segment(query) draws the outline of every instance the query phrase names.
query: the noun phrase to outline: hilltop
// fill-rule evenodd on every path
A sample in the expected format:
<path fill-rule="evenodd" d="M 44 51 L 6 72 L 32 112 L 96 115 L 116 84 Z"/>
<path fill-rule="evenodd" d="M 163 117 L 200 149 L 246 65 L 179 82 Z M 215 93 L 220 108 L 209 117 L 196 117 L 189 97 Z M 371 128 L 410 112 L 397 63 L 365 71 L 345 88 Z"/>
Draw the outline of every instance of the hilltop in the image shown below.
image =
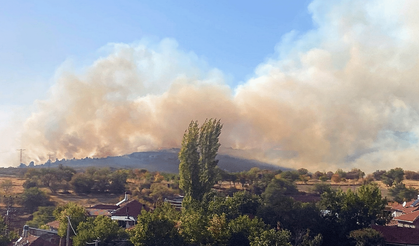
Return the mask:
<path fill-rule="evenodd" d="M 173 173 L 177 173 L 179 164 L 178 155 L 179 149 L 175 148 L 162 150 L 141 152 L 135 152 L 127 155 L 107 157 L 105 158 L 91 158 L 87 157 L 83 159 L 57 160 L 54 162 L 33 166 L 36 167 L 46 167 L 44 166 L 56 167 L 61 164 L 65 166 L 74 167 L 87 167 L 91 166 L 100 167 L 131 168 L 146 169 L 150 171 L 155 171 Z M 238 172 L 250 170 L 253 167 L 257 167 L 261 169 L 276 170 L 280 169 L 283 170 L 289 170 L 291 169 L 273 165 L 255 160 L 240 158 L 225 154 L 218 154 L 217 158 L 219 161 L 218 165 L 220 168 L 229 172 Z"/>

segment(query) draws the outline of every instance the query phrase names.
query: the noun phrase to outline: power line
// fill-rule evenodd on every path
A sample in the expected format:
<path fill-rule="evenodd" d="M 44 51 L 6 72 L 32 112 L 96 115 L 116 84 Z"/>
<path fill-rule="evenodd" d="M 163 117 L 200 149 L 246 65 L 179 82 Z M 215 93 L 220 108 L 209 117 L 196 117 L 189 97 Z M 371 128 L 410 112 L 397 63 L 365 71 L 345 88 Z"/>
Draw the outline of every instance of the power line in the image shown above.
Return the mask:
<path fill-rule="evenodd" d="M 70 218 L 71 217 L 67 216 L 68 222 L 69 223 L 71 228 L 73 231 L 76 236 L 77 234 L 74 229 L 71 223 Z"/>

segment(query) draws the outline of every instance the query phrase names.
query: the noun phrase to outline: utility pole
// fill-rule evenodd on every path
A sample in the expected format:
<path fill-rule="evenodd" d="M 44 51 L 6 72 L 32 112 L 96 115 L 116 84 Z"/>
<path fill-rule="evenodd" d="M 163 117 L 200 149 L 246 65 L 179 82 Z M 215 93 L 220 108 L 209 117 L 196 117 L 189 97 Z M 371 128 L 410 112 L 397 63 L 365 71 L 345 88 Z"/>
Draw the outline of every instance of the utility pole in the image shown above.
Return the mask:
<path fill-rule="evenodd" d="M 70 218 L 71 217 L 67 216 L 68 222 L 67 229 L 66 242 L 66 246 L 69 246 L 70 232 Z"/>
<path fill-rule="evenodd" d="M 25 151 L 25 149 L 18 149 L 16 150 L 20 151 L 20 161 L 19 165 L 23 163 L 23 151 Z"/>

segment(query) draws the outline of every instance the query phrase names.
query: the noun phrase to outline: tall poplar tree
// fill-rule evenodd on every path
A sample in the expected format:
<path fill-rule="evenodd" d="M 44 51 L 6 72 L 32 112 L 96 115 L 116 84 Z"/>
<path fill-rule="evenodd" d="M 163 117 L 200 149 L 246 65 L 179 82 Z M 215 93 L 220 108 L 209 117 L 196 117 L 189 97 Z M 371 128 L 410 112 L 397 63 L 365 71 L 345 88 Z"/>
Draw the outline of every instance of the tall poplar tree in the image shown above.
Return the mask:
<path fill-rule="evenodd" d="M 219 137 L 221 133 L 222 125 L 218 119 L 209 119 L 204 122 L 200 128 L 197 121 L 192 121 L 183 136 L 182 145 L 179 155 L 180 165 L 179 164 L 180 187 L 184 192 L 187 198 L 201 201 L 205 193 L 209 192 L 212 187 L 216 182 L 216 168 L 218 161 L 215 159 L 220 146 Z"/>

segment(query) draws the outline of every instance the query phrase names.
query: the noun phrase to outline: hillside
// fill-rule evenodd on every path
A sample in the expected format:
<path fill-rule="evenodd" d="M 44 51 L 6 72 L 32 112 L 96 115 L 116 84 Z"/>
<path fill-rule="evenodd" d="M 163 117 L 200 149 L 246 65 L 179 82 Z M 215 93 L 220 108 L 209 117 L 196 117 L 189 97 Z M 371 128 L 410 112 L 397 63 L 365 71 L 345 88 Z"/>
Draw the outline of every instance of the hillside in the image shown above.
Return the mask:
<path fill-rule="evenodd" d="M 128 155 L 100 158 L 86 158 L 82 159 L 60 160 L 50 163 L 34 166 L 37 167 L 42 167 L 46 166 L 55 167 L 60 164 L 73 167 L 87 167 L 91 166 L 100 167 L 131 168 L 146 169 L 150 171 L 156 171 L 173 173 L 177 173 L 179 164 L 178 155 L 179 149 L 167 149 L 158 151 L 136 152 Z M 220 154 L 216 156 L 219 161 L 218 165 L 222 169 L 231 172 L 237 172 L 249 170 L 253 167 L 257 167 L 261 169 L 278 170 L 276 169 L 286 170 L 290 169 L 272 165 L 254 160 L 240 158 L 224 154 Z"/>

